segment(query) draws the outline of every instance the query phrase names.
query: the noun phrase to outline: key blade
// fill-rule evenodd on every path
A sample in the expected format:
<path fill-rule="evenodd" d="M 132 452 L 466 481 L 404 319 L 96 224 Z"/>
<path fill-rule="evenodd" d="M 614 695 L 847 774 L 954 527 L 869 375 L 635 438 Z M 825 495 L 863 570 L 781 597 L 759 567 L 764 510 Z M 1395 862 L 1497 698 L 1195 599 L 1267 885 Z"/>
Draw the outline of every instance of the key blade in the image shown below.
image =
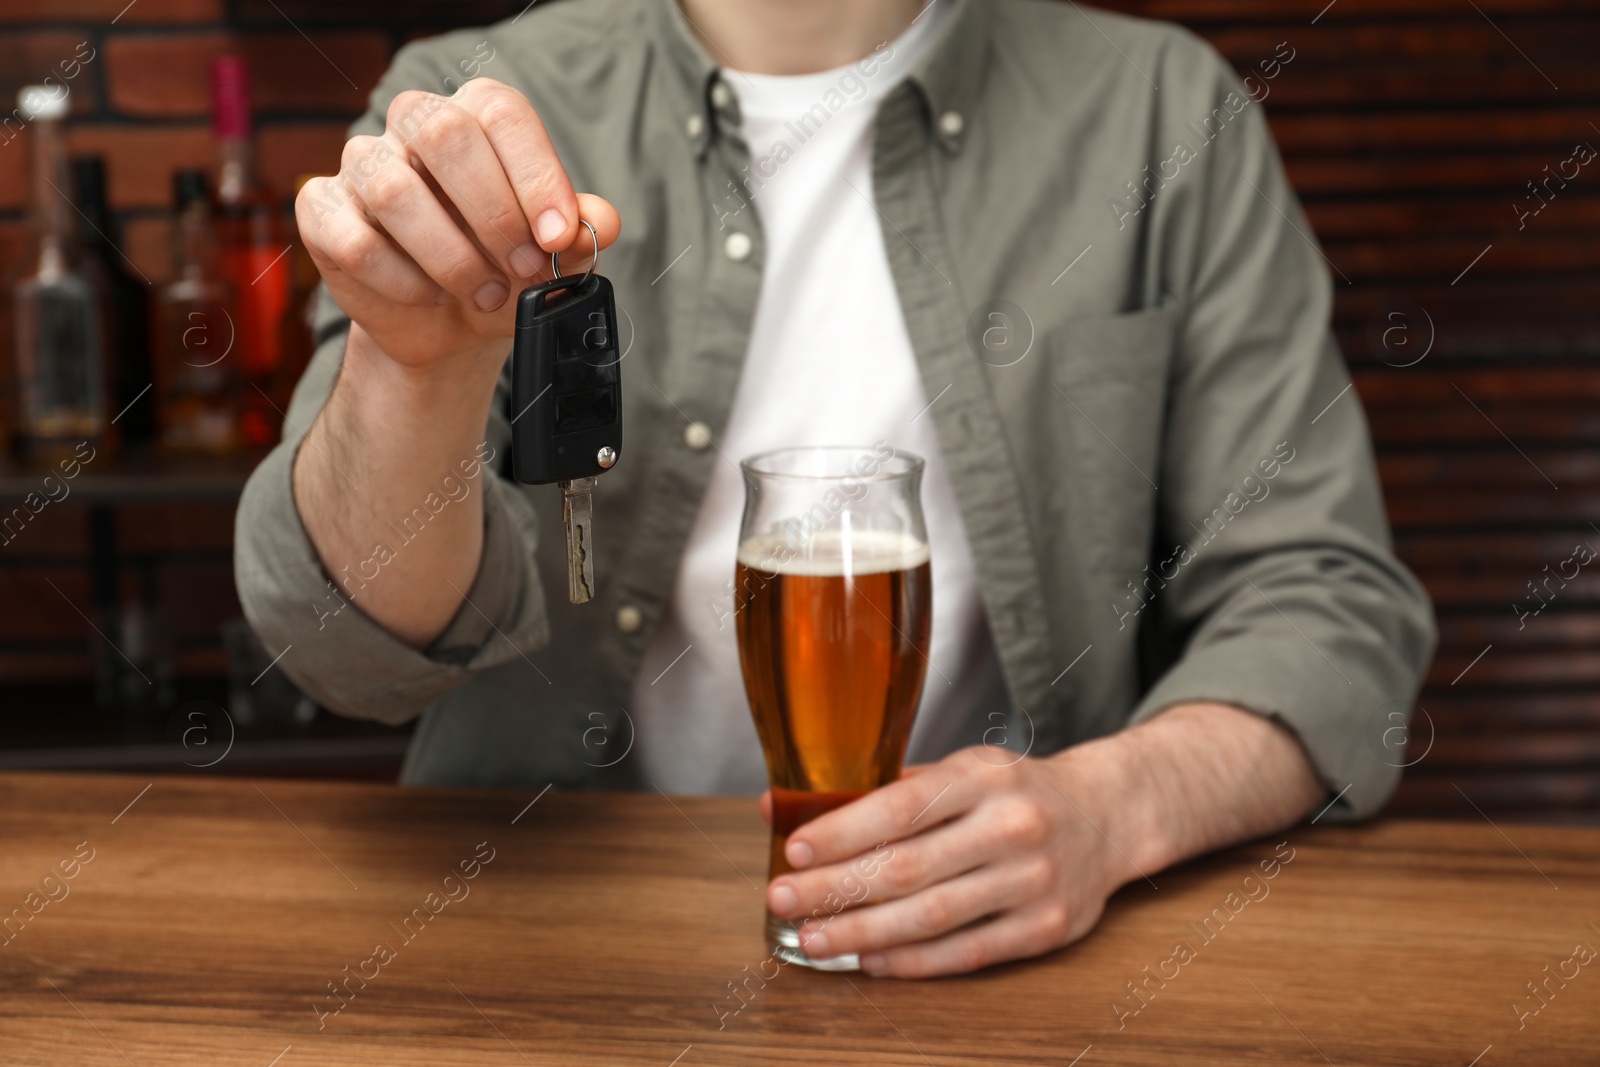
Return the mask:
<path fill-rule="evenodd" d="M 594 571 L 592 548 L 592 490 L 597 481 L 593 476 L 559 483 L 563 496 L 563 515 L 566 532 L 569 588 L 569 602 L 573 604 L 585 603 L 593 599 Z"/>

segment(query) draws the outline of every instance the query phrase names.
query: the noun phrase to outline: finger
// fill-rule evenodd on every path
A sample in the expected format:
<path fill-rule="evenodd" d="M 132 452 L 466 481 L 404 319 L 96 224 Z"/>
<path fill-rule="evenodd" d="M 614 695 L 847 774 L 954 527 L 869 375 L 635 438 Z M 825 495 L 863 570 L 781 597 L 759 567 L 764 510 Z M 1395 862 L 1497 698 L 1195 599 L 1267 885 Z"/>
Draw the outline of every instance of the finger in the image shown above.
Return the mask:
<path fill-rule="evenodd" d="M 1001 962 L 1040 955 L 1072 941 L 1093 925 L 1094 916 L 1078 917 L 1083 921 L 1075 922 L 1064 902 L 1052 900 L 1006 913 L 992 920 L 931 941 L 871 952 L 861 958 L 862 969 L 873 976 L 919 978 L 968 973 Z"/>
<path fill-rule="evenodd" d="M 889 900 L 908 896 L 1003 856 L 1032 851 L 1042 844 L 1046 829 L 1041 818 L 1036 825 L 1022 825 L 1024 818 L 996 808 L 1011 806 L 1007 804 L 978 808 L 966 817 L 908 839 L 898 840 L 871 854 L 853 857 L 846 862 L 780 876 L 768 889 L 769 908 L 782 919 L 802 916 L 824 906 L 829 894 L 851 889 L 864 878 L 872 899 Z"/>
<path fill-rule="evenodd" d="M 392 302 L 408 306 L 431 306 L 443 295 L 440 286 L 386 236 L 369 222 L 365 213 L 347 197 L 335 179 L 317 178 L 306 184 L 296 200 L 298 226 L 314 263 L 325 277 L 340 274 Z"/>
<path fill-rule="evenodd" d="M 579 207 L 577 197 L 543 124 L 531 104 L 520 93 L 494 80 L 479 78 L 468 83 L 451 100 L 475 118 L 499 160 L 534 236 L 545 251 L 564 251 L 579 234 Z"/>
<path fill-rule="evenodd" d="M 594 226 L 600 247 L 604 249 L 610 247 L 620 237 L 621 221 L 617 209 L 608 201 L 597 195 L 581 192 L 577 197 L 580 217 Z M 581 238 L 575 238 L 574 244 L 569 247 L 575 252 L 586 253 L 590 250 L 587 229 L 581 229 Z"/>
<path fill-rule="evenodd" d="M 371 216 L 404 252 L 439 286 L 466 305 L 487 312 L 503 305 L 511 292 L 508 281 L 499 268 L 489 261 L 405 158 L 399 155 L 358 182 L 347 183 Z M 356 138 L 347 145 L 347 155 L 361 151 Z"/>
<path fill-rule="evenodd" d="M 1020 861 L 988 865 L 906 897 L 805 922 L 800 931 L 800 942 L 807 954 L 817 958 L 884 950 L 931 940 L 978 920 L 1037 900 L 1053 888 L 1053 867 L 1043 855 L 1035 855 Z"/>
<path fill-rule="evenodd" d="M 931 769 L 881 787 L 866 796 L 807 822 L 791 834 L 784 855 L 795 869 L 805 869 L 817 863 L 835 862 L 853 857 L 884 841 L 896 841 L 963 813 L 976 799 L 977 790 L 956 787 L 976 773 L 963 764 L 953 764 L 947 757 L 936 773 Z"/>
<path fill-rule="evenodd" d="M 390 297 L 369 288 L 354 278 L 341 272 L 336 271 L 325 277 L 330 295 L 341 310 L 355 323 L 384 323 L 387 317 L 394 316 L 397 309 L 395 301 Z"/>
<path fill-rule="evenodd" d="M 620 232 L 620 219 L 615 208 L 602 198 L 591 194 L 579 194 L 578 201 L 583 220 L 595 227 L 594 241 L 590 241 L 587 227 L 580 227 L 581 237 L 559 253 L 561 273 L 568 275 L 587 271 L 594 262 L 594 250 L 597 243 L 601 250 L 613 243 Z"/>
<path fill-rule="evenodd" d="M 543 257 L 535 244 L 524 214 L 496 153 L 475 118 L 470 112 L 448 101 L 439 106 L 404 139 L 470 229 L 479 244 L 502 270 L 515 277 L 530 278 L 536 273 Z"/>
<path fill-rule="evenodd" d="M 772 824 L 773 814 L 772 795 L 770 789 L 762 793 L 759 802 L 759 810 L 763 819 L 769 826 Z"/>

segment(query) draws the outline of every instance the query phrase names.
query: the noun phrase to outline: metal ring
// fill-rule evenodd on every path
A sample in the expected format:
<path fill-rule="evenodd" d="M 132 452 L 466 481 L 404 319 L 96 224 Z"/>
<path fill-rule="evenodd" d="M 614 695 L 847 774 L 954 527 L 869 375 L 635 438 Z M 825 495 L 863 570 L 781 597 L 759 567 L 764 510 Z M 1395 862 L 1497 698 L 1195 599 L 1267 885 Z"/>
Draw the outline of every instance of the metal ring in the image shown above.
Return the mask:
<path fill-rule="evenodd" d="M 600 256 L 600 251 L 597 232 L 591 223 L 580 218 L 580 224 L 588 229 L 591 234 L 594 247 L 592 263 L 579 282 L 578 285 L 583 285 L 594 275 Z M 554 278 L 562 277 L 559 265 L 558 253 L 553 251 L 551 255 L 551 263 Z"/>

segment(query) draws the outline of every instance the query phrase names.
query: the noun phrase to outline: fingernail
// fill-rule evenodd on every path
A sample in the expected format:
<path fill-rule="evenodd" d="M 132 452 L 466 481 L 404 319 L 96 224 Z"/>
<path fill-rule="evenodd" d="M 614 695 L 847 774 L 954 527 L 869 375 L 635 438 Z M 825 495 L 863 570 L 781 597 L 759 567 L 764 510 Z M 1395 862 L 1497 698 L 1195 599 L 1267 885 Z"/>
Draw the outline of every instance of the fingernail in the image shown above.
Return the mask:
<path fill-rule="evenodd" d="M 877 976 L 883 974 L 886 968 L 886 959 L 882 954 L 872 953 L 860 957 L 859 962 L 862 970 L 871 975 Z"/>
<path fill-rule="evenodd" d="M 769 904 L 776 915 L 783 917 L 792 914 L 798 907 L 798 898 L 794 891 L 787 885 L 776 885 L 769 891 Z"/>
<path fill-rule="evenodd" d="M 808 931 L 802 931 L 800 936 L 801 946 L 807 955 L 815 959 L 827 959 L 832 955 L 826 934 L 816 929 Z"/>
<path fill-rule="evenodd" d="M 522 277 L 532 277 L 537 273 L 542 259 L 538 249 L 532 244 L 527 243 L 514 250 L 510 258 L 511 264 L 516 273 Z"/>
<path fill-rule="evenodd" d="M 787 844 L 785 851 L 786 857 L 793 868 L 798 869 L 803 869 L 810 866 L 814 860 L 814 853 L 811 847 L 803 841 L 792 841 Z"/>
<path fill-rule="evenodd" d="M 495 310 L 503 304 L 509 295 L 508 287 L 498 282 L 491 282 L 479 289 L 475 295 L 475 303 L 480 310 L 487 312 Z"/>
<path fill-rule="evenodd" d="M 560 238 L 567 228 L 566 220 L 560 212 L 554 209 L 547 209 L 537 218 L 535 226 L 535 235 L 541 244 L 548 249 L 551 243 Z"/>

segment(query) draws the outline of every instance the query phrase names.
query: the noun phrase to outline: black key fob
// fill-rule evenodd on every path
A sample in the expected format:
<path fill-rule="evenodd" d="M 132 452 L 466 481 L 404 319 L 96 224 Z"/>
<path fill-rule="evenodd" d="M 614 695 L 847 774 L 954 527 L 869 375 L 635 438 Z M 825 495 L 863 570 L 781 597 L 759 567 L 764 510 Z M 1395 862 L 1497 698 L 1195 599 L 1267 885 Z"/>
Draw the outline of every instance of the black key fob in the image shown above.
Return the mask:
<path fill-rule="evenodd" d="M 519 297 L 512 360 L 512 449 L 514 478 L 524 484 L 558 483 L 563 495 L 563 518 L 566 531 L 569 601 L 578 605 L 594 598 L 595 581 L 592 527 L 592 495 L 598 476 L 620 460 L 622 441 L 622 403 L 616 308 L 611 282 L 591 269 L 582 275 L 560 276 L 558 258 L 552 255 L 553 280 L 524 290 Z M 584 222 L 595 242 L 594 263 L 599 263 L 599 244 L 592 225 Z"/>
<path fill-rule="evenodd" d="M 563 277 L 525 289 L 518 299 L 516 331 L 512 357 L 512 445 L 514 478 L 529 485 L 594 477 L 615 465 L 622 451 L 622 401 L 616 306 L 610 281 L 593 272 Z"/>

